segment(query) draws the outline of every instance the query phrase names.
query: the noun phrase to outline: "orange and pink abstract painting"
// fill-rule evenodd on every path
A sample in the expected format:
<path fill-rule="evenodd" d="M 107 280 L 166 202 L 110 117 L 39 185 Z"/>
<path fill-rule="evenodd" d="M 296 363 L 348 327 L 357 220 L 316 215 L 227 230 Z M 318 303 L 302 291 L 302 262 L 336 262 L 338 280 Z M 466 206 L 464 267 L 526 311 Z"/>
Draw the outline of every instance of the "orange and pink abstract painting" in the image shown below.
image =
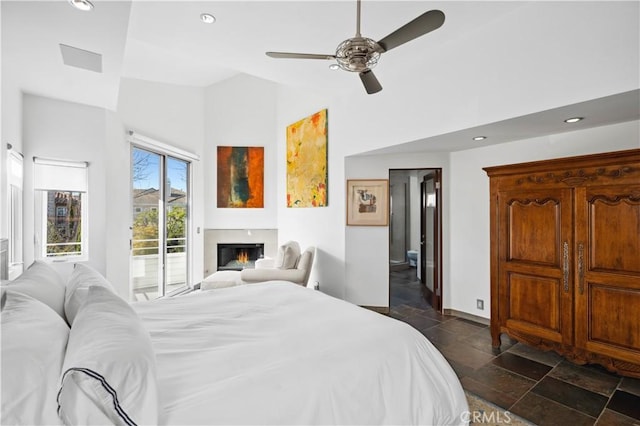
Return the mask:
<path fill-rule="evenodd" d="M 328 178 L 327 169 L 327 108 L 288 126 L 286 134 L 287 152 L 287 207 L 322 207 L 327 206 L 328 199 L 327 194 L 327 182 Z"/>
<path fill-rule="evenodd" d="M 264 208 L 264 147 L 241 147 L 217 146 L 217 208 Z"/>

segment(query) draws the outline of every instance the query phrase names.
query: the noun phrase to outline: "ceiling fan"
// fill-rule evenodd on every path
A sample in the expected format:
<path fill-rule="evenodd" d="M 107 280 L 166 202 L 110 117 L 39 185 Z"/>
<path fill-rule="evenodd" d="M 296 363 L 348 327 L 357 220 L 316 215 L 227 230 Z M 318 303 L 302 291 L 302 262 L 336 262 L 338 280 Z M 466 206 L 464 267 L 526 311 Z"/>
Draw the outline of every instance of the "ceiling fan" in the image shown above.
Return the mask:
<path fill-rule="evenodd" d="M 381 54 L 430 32 L 439 28 L 444 23 L 445 15 L 441 10 L 431 10 L 423 14 L 376 42 L 370 38 L 362 37 L 360 31 L 360 22 L 361 0 L 357 0 L 357 17 L 355 37 L 347 39 L 338 45 L 335 54 L 319 54 L 272 52 L 266 52 L 267 56 L 275 58 L 302 59 L 313 59 L 336 60 L 338 67 L 344 70 L 358 73 L 367 93 L 373 94 L 383 90 L 381 85 L 371 70 L 377 63 Z"/>

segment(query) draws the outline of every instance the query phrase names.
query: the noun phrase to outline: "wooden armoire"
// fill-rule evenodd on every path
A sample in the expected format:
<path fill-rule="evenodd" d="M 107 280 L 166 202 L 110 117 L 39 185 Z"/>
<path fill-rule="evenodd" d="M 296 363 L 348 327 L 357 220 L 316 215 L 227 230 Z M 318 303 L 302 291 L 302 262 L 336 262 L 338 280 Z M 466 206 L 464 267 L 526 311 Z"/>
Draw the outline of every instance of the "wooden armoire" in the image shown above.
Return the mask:
<path fill-rule="evenodd" d="M 553 350 L 577 363 L 597 363 L 616 373 L 640 378 L 640 149 L 485 168 L 490 180 L 491 284 L 491 332 L 493 347 L 500 346 L 500 333 L 545 350 Z"/>

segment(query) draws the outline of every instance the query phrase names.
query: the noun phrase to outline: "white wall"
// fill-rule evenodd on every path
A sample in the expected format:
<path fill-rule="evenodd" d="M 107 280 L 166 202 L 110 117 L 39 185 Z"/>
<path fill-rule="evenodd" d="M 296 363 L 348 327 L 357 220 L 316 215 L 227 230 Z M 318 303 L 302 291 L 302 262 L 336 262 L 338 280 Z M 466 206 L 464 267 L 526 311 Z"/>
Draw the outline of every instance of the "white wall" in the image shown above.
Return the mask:
<path fill-rule="evenodd" d="M 339 127 L 348 125 L 350 117 L 342 107 L 341 113 L 329 106 L 329 198 L 327 207 L 317 208 L 286 208 L 286 127 L 291 124 L 328 106 L 327 94 L 307 91 L 302 94 L 295 89 L 275 86 L 273 83 L 247 76 L 239 76 L 207 88 L 206 94 L 206 108 L 205 119 L 207 146 L 205 183 L 208 187 L 205 193 L 206 205 L 206 228 L 214 229 L 278 228 L 278 241 L 297 240 L 303 249 L 312 245 L 317 248 L 315 267 L 311 277 L 311 281 L 319 281 L 322 290 L 337 297 L 344 297 L 344 169 L 343 164 L 348 141 L 340 141 L 336 136 L 340 134 Z M 265 145 L 265 209 L 216 209 L 216 149 L 217 145 Z"/>
<path fill-rule="evenodd" d="M 294 117 L 300 118 L 323 107 L 329 107 L 330 149 L 340 149 L 350 155 L 457 131 L 597 98 L 638 89 L 640 85 L 640 28 L 638 23 L 639 3 L 634 2 L 520 2 L 511 15 L 501 16 L 470 32 L 451 33 L 454 23 L 446 21 L 443 27 L 426 36 L 433 40 L 429 47 L 429 67 L 413 68 L 411 62 L 394 62 L 394 51 L 383 54 L 375 72 L 384 89 L 372 96 L 365 93 L 357 76 L 351 73 L 346 76 L 353 79 L 353 91 L 339 93 L 314 93 L 307 89 L 288 94 L 279 104 L 279 132 Z M 466 2 L 446 2 L 446 8 L 463 14 Z M 552 42 L 544 44 L 539 43 L 539 37 L 548 38 Z M 411 49 L 411 43 L 397 49 Z"/>
<path fill-rule="evenodd" d="M 200 229 L 199 233 L 194 233 L 191 260 L 193 273 L 192 278 L 193 283 L 199 282 L 203 279 L 204 215 L 204 187 L 205 183 L 204 170 L 207 165 L 204 154 L 204 110 L 204 90 L 200 88 L 149 82 L 132 79 L 121 79 L 118 106 L 118 115 L 124 129 L 131 130 L 156 140 L 185 150 L 200 156 L 200 160 L 192 163 L 192 194 L 191 224 L 194 230 Z M 124 140 L 119 141 L 117 136 L 113 136 L 111 141 L 112 145 L 109 150 L 109 179 L 114 178 L 112 191 L 113 199 L 109 202 L 116 202 L 127 210 L 128 218 L 118 225 L 127 228 L 130 224 L 130 184 L 128 174 L 130 147 Z M 115 264 L 120 265 L 128 264 L 128 251 L 121 250 L 122 245 L 129 242 L 130 234 L 125 238 L 125 233 L 119 233 L 117 238 L 109 238 L 109 251 L 116 256 Z M 118 134 L 114 124 L 113 131 Z M 128 169 L 123 172 L 123 165 Z"/>
<path fill-rule="evenodd" d="M 348 226 L 346 230 L 346 277 L 345 281 L 346 299 L 359 305 L 383 307 L 389 307 L 389 227 L 370 227 Z M 374 178 L 389 179 L 389 169 L 408 168 L 441 168 L 443 185 L 442 206 L 443 222 L 442 226 L 443 240 L 443 282 L 447 282 L 450 272 L 450 264 L 447 243 L 450 239 L 450 225 L 448 220 L 450 208 L 450 194 L 447 189 L 450 172 L 449 153 L 414 153 L 378 156 L 354 156 L 346 159 L 346 179 L 363 179 Z M 450 287 L 443 285 L 443 302 L 445 309 L 450 298 Z"/>
<path fill-rule="evenodd" d="M 3 133 L 3 104 L 1 96 L 0 98 L 0 238 L 5 238 L 8 234 L 8 214 L 7 191 L 7 173 L 6 160 L 7 156 L 6 147 L 6 142 L 1 142 L 6 140 Z M 2 86 L 2 76 L 1 57 L 0 60 L 0 89 Z M 0 47 L 2 44 L 2 33 L 0 30 Z M 0 21 L 1 23 L 2 9 L 0 6 Z"/>
<path fill-rule="evenodd" d="M 125 298 L 129 298 L 130 260 L 129 256 L 131 232 L 129 228 L 131 219 L 130 180 L 130 154 L 129 145 L 126 139 L 125 129 L 119 116 L 114 111 L 105 111 L 105 155 L 104 159 L 107 177 L 106 182 L 106 191 L 108 202 L 106 206 L 107 221 L 104 231 L 106 235 L 106 278 L 117 288 L 119 293 Z"/>
<path fill-rule="evenodd" d="M 450 261 L 445 281 L 445 289 L 449 289 L 445 307 L 488 318 L 490 314 L 490 303 L 485 303 L 485 310 L 476 310 L 476 299 L 490 300 L 489 249 L 490 245 L 489 222 L 489 180 L 482 168 L 490 166 L 636 148 L 640 148 L 640 122 L 634 121 L 625 123 L 525 140 L 452 153 L 450 179 L 444 182 L 445 191 L 449 192 L 450 205 L 449 214 L 450 231 L 449 238 L 445 238 L 445 252 L 448 248 Z"/>
<path fill-rule="evenodd" d="M 22 93 L 16 82 L 15 70 L 11 70 L 11 64 L 4 60 L 0 62 L 0 84 L 1 88 L 0 101 L 0 115 L 1 119 L 0 126 L 0 227 L 0 237 L 8 237 L 8 212 L 7 169 L 6 165 L 7 155 L 6 147 L 9 142 L 17 152 L 23 153 L 22 142 Z"/>
<path fill-rule="evenodd" d="M 25 95 L 23 99 L 23 120 L 24 186 L 24 257 L 25 267 L 34 261 L 34 221 L 33 156 L 47 158 L 89 162 L 88 175 L 88 215 L 89 219 L 88 236 L 89 264 L 104 274 L 106 269 L 106 236 L 105 229 L 107 221 L 106 213 L 107 201 L 106 193 L 105 132 L 105 113 L 103 109 L 32 95 Z M 71 273 L 72 263 L 54 263 L 53 266 L 65 277 Z"/>
<path fill-rule="evenodd" d="M 7 155 L 6 142 L 1 142 L 0 140 L 0 238 L 6 238 L 8 235 L 8 214 L 9 216 L 8 203 L 7 178 Z M 6 139 L 2 138 L 1 140 L 3 141 Z"/>
<path fill-rule="evenodd" d="M 346 217 L 344 208 L 345 202 L 345 187 L 344 162 L 350 146 L 357 142 L 348 138 L 349 134 L 346 130 L 349 126 L 353 115 L 343 98 L 332 99 L 329 94 L 280 86 L 278 93 L 277 142 L 278 229 L 279 241 L 295 240 L 299 242 L 302 248 L 309 246 L 316 246 L 316 262 L 310 280 L 319 282 L 320 290 L 338 298 L 345 298 L 345 225 Z M 286 127 L 325 108 L 328 109 L 328 203 L 326 207 L 310 208 L 286 208 Z"/>
<path fill-rule="evenodd" d="M 374 96 L 366 95 L 357 76 L 353 74 L 353 90 L 339 93 L 319 92 L 282 86 L 278 91 L 278 226 L 280 239 L 294 238 L 319 247 L 320 284 L 323 291 L 358 303 L 376 306 L 388 306 L 388 287 L 386 283 L 387 255 L 386 232 L 380 229 L 369 231 L 345 227 L 344 199 L 346 177 L 376 178 L 385 177 L 389 167 L 440 167 L 440 164 L 428 164 L 428 156 L 405 155 L 391 159 L 347 160 L 347 176 L 344 170 L 346 157 L 365 153 L 374 149 L 414 141 L 640 88 L 640 44 L 637 2 L 522 2 L 510 14 L 496 19 L 472 31 L 445 35 L 451 26 L 447 24 L 429 36 L 435 41 L 430 47 L 430 68 L 412 67 L 412 62 L 394 63 L 392 51 L 384 55 L 375 71 L 384 89 Z M 285 182 L 284 147 L 286 126 L 323 108 L 328 108 L 329 146 L 329 204 L 326 208 L 290 209 L 284 207 Z M 446 292 L 458 290 L 445 284 L 443 298 L 444 308 L 475 310 Z M 450 183 L 446 173 L 455 173 L 446 158 L 438 157 L 444 172 L 444 205 L 447 209 Z M 446 2 L 451 14 L 464 13 L 464 2 Z M 447 261 L 445 253 L 444 281 L 454 264 Z M 540 33 L 554 42 L 541 45 L 537 37 Z M 438 44 L 439 32 L 444 37 Z"/>
<path fill-rule="evenodd" d="M 205 90 L 205 105 L 204 118 L 205 140 L 203 161 L 206 165 L 204 173 L 205 229 L 269 229 L 277 227 L 277 188 L 276 184 L 277 168 L 276 84 L 245 75 L 240 75 L 209 87 Z M 217 150 L 217 146 L 264 146 L 264 208 L 217 208 Z"/>
<path fill-rule="evenodd" d="M 428 168 L 442 167 L 443 171 L 443 307 L 488 318 L 490 314 L 489 237 L 489 181 L 482 167 L 601 152 L 636 148 L 640 148 L 640 123 L 635 121 L 620 124 L 508 143 L 446 154 L 429 153 L 374 156 L 354 156 L 346 159 L 346 178 L 387 178 L 389 168 Z M 388 227 L 346 227 L 346 263 L 345 298 L 354 303 L 371 306 L 388 306 L 388 252 L 389 242 Z M 485 310 L 476 310 L 476 299 L 485 299 Z"/>

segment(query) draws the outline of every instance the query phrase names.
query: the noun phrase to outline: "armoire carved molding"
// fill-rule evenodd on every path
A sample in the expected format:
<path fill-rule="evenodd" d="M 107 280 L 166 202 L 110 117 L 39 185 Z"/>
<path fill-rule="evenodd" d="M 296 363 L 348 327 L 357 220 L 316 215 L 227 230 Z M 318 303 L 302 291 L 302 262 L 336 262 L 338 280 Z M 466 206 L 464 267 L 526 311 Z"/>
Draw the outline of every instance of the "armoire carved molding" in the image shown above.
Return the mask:
<path fill-rule="evenodd" d="M 501 333 L 544 350 L 553 350 L 577 363 L 597 363 L 614 372 L 640 379 L 640 149 L 485 168 L 490 180 L 491 286 L 491 331 L 493 347 L 499 347 Z"/>

